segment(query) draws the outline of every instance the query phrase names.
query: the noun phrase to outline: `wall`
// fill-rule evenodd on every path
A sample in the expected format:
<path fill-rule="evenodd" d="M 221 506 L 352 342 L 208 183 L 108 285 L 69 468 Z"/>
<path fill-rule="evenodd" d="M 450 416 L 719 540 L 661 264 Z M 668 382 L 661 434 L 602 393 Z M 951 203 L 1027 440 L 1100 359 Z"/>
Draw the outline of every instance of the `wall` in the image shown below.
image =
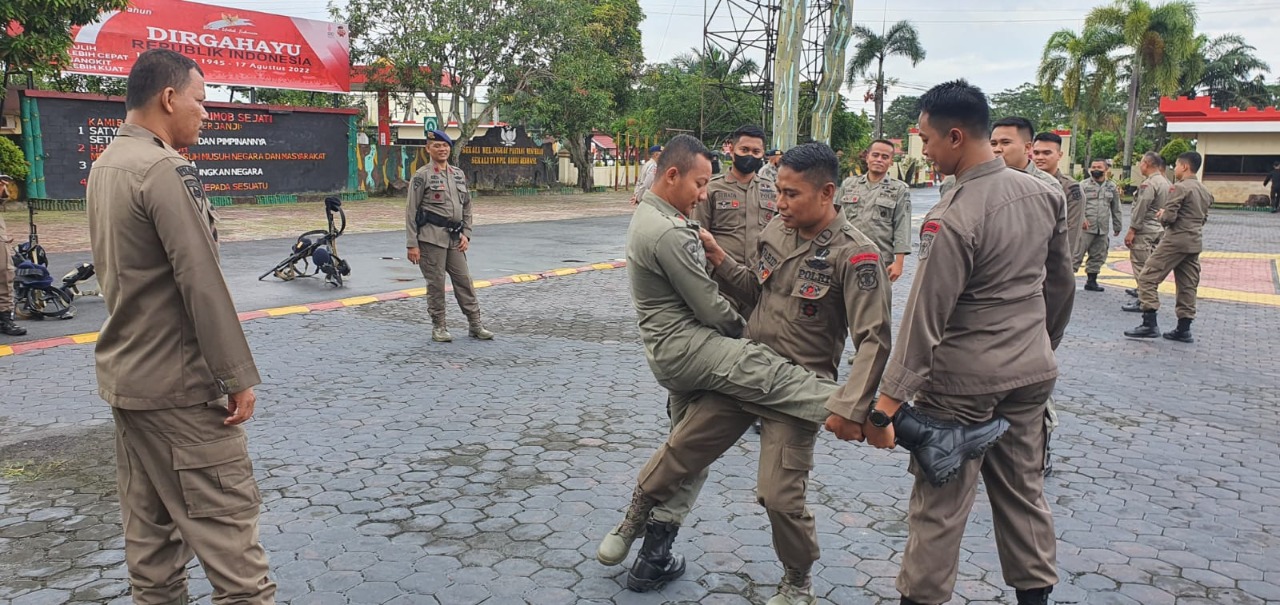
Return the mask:
<path fill-rule="evenodd" d="M 1203 155 L 1275 155 L 1280 147 L 1280 133 L 1199 133 L 1196 137 L 1196 150 Z"/>
<path fill-rule="evenodd" d="M 627 166 L 617 166 L 617 175 L 615 183 L 615 166 L 593 166 L 594 186 L 599 187 L 605 187 L 613 189 L 616 183 L 622 189 L 633 190 L 636 179 L 636 171 L 634 167 L 629 175 L 623 171 Z M 578 170 L 567 156 L 559 158 L 559 179 L 560 183 L 573 186 L 577 186 Z"/>

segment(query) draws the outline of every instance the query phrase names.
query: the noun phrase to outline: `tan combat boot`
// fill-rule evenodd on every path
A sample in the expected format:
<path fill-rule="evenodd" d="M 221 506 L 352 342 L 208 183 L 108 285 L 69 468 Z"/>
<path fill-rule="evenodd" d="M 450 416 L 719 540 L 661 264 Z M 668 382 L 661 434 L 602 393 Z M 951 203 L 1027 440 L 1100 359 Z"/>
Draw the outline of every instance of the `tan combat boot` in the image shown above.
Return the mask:
<path fill-rule="evenodd" d="M 494 333 L 485 328 L 478 317 L 469 318 L 469 335 L 474 338 L 481 340 L 491 340 L 495 337 Z"/>
<path fill-rule="evenodd" d="M 617 565 L 623 562 L 627 556 L 633 543 L 644 529 L 653 508 L 658 503 L 643 493 L 638 486 L 633 493 L 632 500 L 625 514 L 623 521 L 606 535 L 598 547 L 597 558 L 600 563 L 609 566 Z"/>
<path fill-rule="evenodd" d="M 812 586 L 809 570 L 801 570 L 789 567 L 785 567 L 783 580 L 778 589 L 778 593 L 768 601 L 765 605 L 813 605 L 817 603 L 817 598 Z"/>
<path fill-rule="evenodd" d="M 433 322 L 432 340 L 436 342 L 452 342 L 453 338 L 447 329 L 445 321 Z"/>

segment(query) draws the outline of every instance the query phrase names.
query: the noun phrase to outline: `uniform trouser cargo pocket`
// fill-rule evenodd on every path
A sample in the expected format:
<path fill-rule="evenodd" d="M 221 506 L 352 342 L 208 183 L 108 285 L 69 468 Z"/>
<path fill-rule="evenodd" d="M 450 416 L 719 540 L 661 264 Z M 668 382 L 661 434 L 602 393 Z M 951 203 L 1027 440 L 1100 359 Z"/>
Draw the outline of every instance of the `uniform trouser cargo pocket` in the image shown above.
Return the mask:
<path fill-rule="evenodd" d="M 261 501 L 259 490 L 253 476 L 252 465 L 247 452 L 247 442 L 245 436 L 239 435 L 213 442 L 185 445 L 172 444 L 173 468 L 178 475 L 188 516 L 192 518 L 210 517 L 235 513 L 259 505 Z"/>

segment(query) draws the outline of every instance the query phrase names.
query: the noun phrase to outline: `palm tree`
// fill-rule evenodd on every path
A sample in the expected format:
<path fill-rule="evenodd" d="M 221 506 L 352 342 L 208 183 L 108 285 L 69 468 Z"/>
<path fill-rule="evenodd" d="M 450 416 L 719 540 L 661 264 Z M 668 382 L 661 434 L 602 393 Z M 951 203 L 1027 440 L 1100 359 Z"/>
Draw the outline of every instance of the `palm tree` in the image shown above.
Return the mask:
<path fill-rule="evenodd" d="M 1207 94 L 1212 100 L 1213 105 L 1220 108 L 1257 106 L 1264 107 L 1272 103 L 1273 97 L 1264 76 L 1270 69 L 1269 65 L 1257 56 L 1255 47 L 1246 43 L 1243 37 L 1237 34 L 1226 34 L 1211 39 L 1204 35 L 1197 36 L 1195 42 L 1197 51 L 1184 72 L 1179 94 L 1193 98 L 1201 94 Z"/>
<path fill-rule="evenodd" d="M 1063 101 L 1071 112 L 1074 131 L 1084 130 L 1087 158 L 1091 159 L 1093 132 L 1107 123 L 1105 101 L 1114 91 L 1116 83 L 1116 65 L 1107 53 L 1106 38 L 1098 29 L 1087 29 L 1079 34 L 1069 29 L 1063 29 L 1054 33 L 1046 43 L 1037 75 L 1042 97 L 1047 102 L 1051 102 L 1060 87 Z"/>
<path fill-rule="evenodd" d="M 1176 0 L 1154 7 L 1146 0 L 1116 0 L 1114 4 L 1092 9 L 1085 20 L 1085 30 L 1096 30 L 1088 35 L 1097 35 L 1115 61 L 1124 63 L 1128 69 L 1129 81 L 1123 164 L 1126 177 L 1132 165 L 1141 91 L 1155 91 L 1164 96 L 1178 91 L 1180 76 L 1195 50 L 1196 8 L 1189 0 Z"/>
<path fill-rule="evenodd" d="M 884 63 L 887 58 L 894 56 L 902 56 L 909 59 L 913 67 L 925 59 L 926 53 L 920 42 L 918 32 L 910 22 L 904 20 L 893 24 L 883 36 L 862 25 L 856 25 L 853 30 L 853 37 L 858 40 L 855 54 L 851 59 L 848 66 L 848 79 L 851 83 L 864 75 L 873 79 L 875 91 L 875 115 L 874 132 L 875 138 L 883 138 L 883 110 L 886 81 L 884 70 Z"/>

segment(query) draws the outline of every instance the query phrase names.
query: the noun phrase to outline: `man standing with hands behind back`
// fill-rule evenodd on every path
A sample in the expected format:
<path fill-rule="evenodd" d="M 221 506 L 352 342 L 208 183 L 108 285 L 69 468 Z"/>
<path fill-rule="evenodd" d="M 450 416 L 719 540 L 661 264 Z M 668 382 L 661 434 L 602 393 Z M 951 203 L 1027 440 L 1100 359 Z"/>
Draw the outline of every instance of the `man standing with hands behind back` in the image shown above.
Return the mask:
<path fill-rule="evenodd" d="M 117 473 L 127 565 L 134 602 L 147 605 L 188 602 L 186 564 L 197 555 L 213 587 L 213 603 L 273 604 L 277 585 L 268 578 L 268 562 L 258 534 L 260 497 L 241 424 L 253 417 L 256 400 L 253 387 L 261 381 L 220 269 L 216 217 L 195 167 L 174 150 L 196 144 L 204 118 L 205 79 L 194 61 L 175 52 L 156 49 L 141 53 L 128 77 L 125 124 L 91 168 L 86 193 L 92 251 L 107 311 L 94 352 L 100 396 L 112 406 L 116 432 Z"/>
<path fill-rule="evenodd" d="M 1108 235 L 1108 222 L 1115 236 L 1120 234 L 1122 223 L 1120 212 L 1120 195 L 1117 186 L 1106 178 L 1108 168 L 1103 160 L 1095 160 L 1090 167 L 1090 178 L 1082 181 L 1081 185 L 1085 199 L 1081 238 L 1077 247 L 1074 251 L 1073 269 L 1078 270 L 1087 252 L 1088 260 L 1086 267 L 1087 281 L 1083 289 L 1090 291 L 1100 292 L 1105 289 L 1097 283 L 1098 274 L 1106 262 L 1110 246 L 1110 239 Z"/>
<path fill-rule="evenodd" d="M 406 218 L 407 238 L 407 260 L 418 265 L 427 283 L 428 310 L 433 324 L 432 340 L 436 342 L 452 342 L 446 323 L 445 272 L 451 278 L 455 298 L 468 320 L 470 337 L 491 341 L 495 336 L 481 324 L 479 306 L 466 257 L 473 225 L 471 199 L 462 170 L 448 163 L 454 142 L 442 130 L 427 131 L 427 149 L 432 161 L 415 172 L 408 190 Z"/>

